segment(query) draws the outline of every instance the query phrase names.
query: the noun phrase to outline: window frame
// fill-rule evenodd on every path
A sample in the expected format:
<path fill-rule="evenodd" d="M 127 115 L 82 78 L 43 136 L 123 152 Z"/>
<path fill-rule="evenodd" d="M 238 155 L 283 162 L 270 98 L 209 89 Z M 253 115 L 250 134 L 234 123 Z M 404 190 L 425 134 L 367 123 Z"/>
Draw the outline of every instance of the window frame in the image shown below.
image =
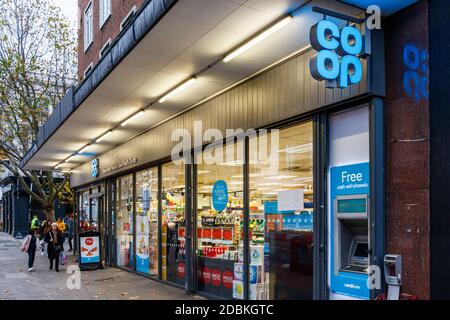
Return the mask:
<path fill-rule="evenodd" d="M 108 20 L 109 18 L 112 14 L 112 0 L 100 0 L 99 3 L 99 28 L 102 29 L 102 28 Z M 105 8 L 105 3 L 106 5 L 106 11 Z"/>
<path fill-rule="evenodd" d="M 137 8 L 135 4 L 121 22 L 120 25 L 120 31 L 122 31 L 129 23 L 129 22 L 136 13 Z"/>
<path fill-rule="evenodd" d="M 84 80 L 87 77 L 92 70 L 93 68 L 93 62 L 91 62 L 84 71 L 83 76 Z"/>
<path fill-rule="evenodd" d="M 86 52 L 89 48 L 93 42 L 94 33 L 93 26 L 93 3 L 91 0 L 86 7 L 84 11 L 83 18 L 83 29 L 84 33 L 83 37 L 84 45 L 84 52 Z M 91 28 L 88 28 L 88 22 L 90 21 L 89 27 Z"/>
<path fill-rule="evenodd" d="M 109 38 L 105 43 L 101 49 L 99 51 L 99 59 L 101 59 L 104 55 L 106 51 L 107 51 L 111 44 L 111 38 Z"/>

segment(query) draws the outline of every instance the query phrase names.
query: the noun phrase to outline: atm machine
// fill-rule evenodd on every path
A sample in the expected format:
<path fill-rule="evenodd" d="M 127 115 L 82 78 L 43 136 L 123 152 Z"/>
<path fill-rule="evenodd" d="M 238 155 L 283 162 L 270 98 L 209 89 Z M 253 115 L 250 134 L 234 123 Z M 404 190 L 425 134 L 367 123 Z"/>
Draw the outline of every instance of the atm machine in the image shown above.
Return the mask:
<path fill-rule="evenodd" d="M 370 217 L 369 212 L 370 205 L 369 188 L 369 167 L 367 163 L 340 167 L 331 168 L 330 229 L 330 257 L 329 266 L 331 299 L 370 299 L 371 291 L 368 285 L 371 250 L 369 228 Z M 354 179 L 345 180 L 349 173 Z"/>
<path fill-rule="evenodd" d="M 366 194 L 352 195 L 336 196 L 334 203 L 334 227 L 335 225 L 334 234 L 335 238 L 334 245 L 335 256 L 334 265 L 334 273 L 337 274 L 341 271 L 368 274 L 369 261 L 368 256 L 369 252 L 368 233 L 368 198 Z"/>

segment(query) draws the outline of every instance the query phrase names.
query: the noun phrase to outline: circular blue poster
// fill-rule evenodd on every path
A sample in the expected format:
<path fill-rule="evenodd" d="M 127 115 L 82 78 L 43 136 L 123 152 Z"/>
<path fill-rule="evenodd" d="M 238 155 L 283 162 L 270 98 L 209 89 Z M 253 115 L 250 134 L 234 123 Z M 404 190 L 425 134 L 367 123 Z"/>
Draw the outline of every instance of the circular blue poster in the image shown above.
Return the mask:
<path fill-rule="evenodd" d="M 223 211 L 226 207 L 228 200 L 228 191 L 226 182 L 222 180 L 219 180 L 214 183 L 212 191 L 212 200 L 213 208 L 217 211 Z"/>

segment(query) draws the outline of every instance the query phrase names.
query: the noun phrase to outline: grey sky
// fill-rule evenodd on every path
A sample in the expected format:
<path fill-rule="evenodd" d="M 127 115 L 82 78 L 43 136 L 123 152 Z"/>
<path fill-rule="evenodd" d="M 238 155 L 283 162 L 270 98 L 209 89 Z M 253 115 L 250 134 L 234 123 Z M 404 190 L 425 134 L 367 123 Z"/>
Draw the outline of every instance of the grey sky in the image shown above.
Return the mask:
<path fill-rule="evenodd" d="M 78 12 L 78 8 L 77 6 L 78 0 L 49 0 L 51 1 L 56 5 L 60 7 L 62 11 L 73 24 L 75 28 L 77 28 Z"/>

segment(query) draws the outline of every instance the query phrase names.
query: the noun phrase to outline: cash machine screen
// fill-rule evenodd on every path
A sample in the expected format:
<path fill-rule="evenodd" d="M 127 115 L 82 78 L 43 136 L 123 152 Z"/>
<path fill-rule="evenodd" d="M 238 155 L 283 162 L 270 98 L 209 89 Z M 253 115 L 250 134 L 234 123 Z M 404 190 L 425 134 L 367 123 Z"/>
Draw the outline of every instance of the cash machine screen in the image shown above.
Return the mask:
<path fill-rule="evenodd" d="M 367 212 L 367 199 L 365 198 L 354 198 L 352 199 L 337 199 L 337 213 L 363 213 Z"/>
<path fill-rule="evenodd" d="M 359 242 L 356 247 L 354 254 L 355 257 L 363 258 L 367 259 L 368 253 L 368 243 Z"/>
<path fill-rule="evenodd" d="M 348 263 L 349 264 L 341 268 L 342 271 L 349 271 L 363 273 L 367 273 L 368 261 L 368 243 L 366 240 L 362 240 L 355 237 L 352 242 Z"/>

